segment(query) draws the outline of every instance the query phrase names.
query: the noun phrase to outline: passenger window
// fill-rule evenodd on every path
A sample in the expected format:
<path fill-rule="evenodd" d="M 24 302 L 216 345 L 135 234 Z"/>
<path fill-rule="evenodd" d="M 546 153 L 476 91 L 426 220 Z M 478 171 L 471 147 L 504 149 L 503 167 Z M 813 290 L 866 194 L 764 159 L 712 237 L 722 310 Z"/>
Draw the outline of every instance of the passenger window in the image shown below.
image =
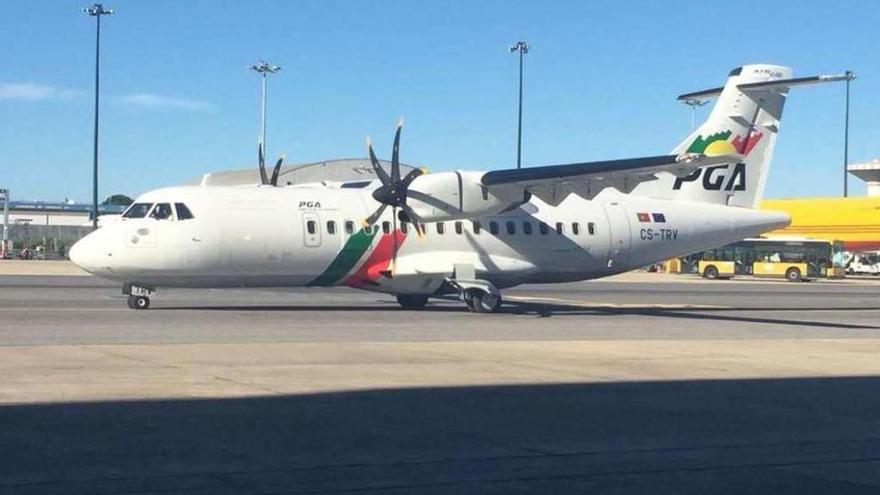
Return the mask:
<path fill-rule="evenodd" d="M 490 233 L 496 236 L 499 232 L 499 226 L 497 222 L 493 221 L 491 221 L 489 225 L 490 225 Z"/>
<path fill-rule="evenodd" d="M 408 232 L 408 223 L 406 222 L 401 222 L 400 227 L 400 229 L 403 234 L 407 234 Z"/>
<path fill-rule="evenodd" d="M 383 233 L 388 234 L 391 232 L 391 225 L 389 221 L 386 221 L 382 222 L 382 229 Z"/>
<path fill-rule="evenodd" d="M 327 231 L 328 234 L 333 235 L 336 233 L 336 228 L 335 221 L 328 221 L 326 225 Z"/>
<path fill-rule="evenodd" d="M 540 235 L 544 235 L 548 234 L 549 230 L 549 225 L 548 225 L 544 222 L 540 222 L 539 225 Z"/>
<path fill-rule="evenodd" d="M 578 222 L 573 222 L 572 225 L 572 231 L 573 235 L 579 235 L 580 233 L 580 226 Z"/>
<path fill-rule="evenodd" d="M 512 235 L 516 234 L 516 225 L 513 221 L 510 221 L 506 222 L 506 228 L 507 234 Z"/>
<path fill-rule="evenodd" d="M 181 203 L 175 203 L 176 214 L 177 216 L 177 220 L 184 220 L 193 219 L 194 216 L 185 204 Z"/>
<path fill-rule="evenodd" d="M 440 222 L 436 223 L 436 230 L 438 234 L 444 234 L 445 228 L 444 224 L 443 222 Z"/>
<path fill-rule="evenodd" d="M 481 230 L 481 222 L 477 221 L 472 221 L 472 225 L 474 234 L 479 235 Z"/>
<path fill-rule="evenodd" d="M 316 222 L 312 220 L 308 220 L 306 226 L 307 224 L 307 232 L 310 234 L 315 234 L 317 229 L 316 226 Z"/>
<path fill-rule="evenodd" d="M 463 226 L 461 221 L 456 221 L 455 224 L 455 230 L 456 234 L 460 234 L 459 235 L 463 233 Z"/>
<path fill-rule="evenodd" d="M 123 215 L 124 218 L 144 218 L 153 206 L 153 203 L 134 203 Z"/>
<path fill-rule="evenodd" d="M 349 220 L 350 221 L 345 221 L 345 226 L 344 226 L 346 235 L 347 234 L 353 234 L 354 230 L 354 222 Z"/>
<path fill-rule="evenodd" d="M 529 222 L 523 222 L 523 233 L 526 235 L 531 235 L 532 233 L 532 224 Z"/>
<path fill-rule="evenodd" d="M 170 203 L 160 203 L 155 206 L 149 217 L 158 220 L 165 220 L 172 219 L 173 215 Z"/>
<path fill-rule="evenodd" d="M 557 234 L 561 235 L 564 234 L 564 224 L 560 222 L 557 222 L 556 225 L 556 230 Z"/>
<path fill-rule="evenodd" d="M 593 222 L 589 222 L 588 225 L 588 234 L 591 235 L 595 235 L 595 225 Z"/>

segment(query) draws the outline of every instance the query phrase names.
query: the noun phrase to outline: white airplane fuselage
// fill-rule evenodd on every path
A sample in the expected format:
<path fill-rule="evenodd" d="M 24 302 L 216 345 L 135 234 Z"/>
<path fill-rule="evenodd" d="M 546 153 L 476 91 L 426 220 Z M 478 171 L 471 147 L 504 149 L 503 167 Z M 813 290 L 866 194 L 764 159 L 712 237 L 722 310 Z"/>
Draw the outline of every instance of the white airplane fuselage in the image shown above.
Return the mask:
<path fill-rule="evenodd" d="M 510 211 L 487 217 L 443 222 L 443 233 L 438 233 L 438 223 L 428 223 L 421 239 L 409 225 L 407 232 L 393 230 L 391 207 L 373 228 L 365 231 L 360 222 L 376 208 L 371 186 L 363 188 L 341 188 L 339 183 L 290 186 L 178 187 L 154 190 L 139 197 L 137 203 L 185 203 L 194 216 L 190 219 L 129 218 L 113 222 L 84 238 L 70 251 L 71 258 L 84 269 L 102 277 L 146 287 L 276 287 L 345 285 L 387 293 L 434 294 L 459 267 L 471 267 L 476 277 L 503 288 L 525 283 L 549 283 L 591 279 L 610 275 L 759 234 L 788 224 L 788 215 L 713 204 L 657 199 L 607 189 L 590 201 L 572 194 L 556 207 L 534 198 Z M 391 265 L 396 241 L 397 260 Z"/>

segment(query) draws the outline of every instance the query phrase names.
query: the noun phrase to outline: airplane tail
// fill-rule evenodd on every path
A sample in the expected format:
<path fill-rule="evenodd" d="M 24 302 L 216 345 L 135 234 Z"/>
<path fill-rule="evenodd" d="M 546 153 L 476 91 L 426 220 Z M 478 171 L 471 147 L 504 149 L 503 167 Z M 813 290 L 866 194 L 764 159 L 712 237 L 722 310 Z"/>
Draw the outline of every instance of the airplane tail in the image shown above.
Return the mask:
<path fill-rule="evenodd" d="M 644 190 L 637 193 L 668 199 L 704 202 L 752 208 L 756 207 L 763 194 L 785 100 L 790 86 L 801 84 L 814 78 L 791 79 L 792 68 L 776 65 L 757 64 L 742 66 L 731 71 L 725 86 L 680 96 L 678 100 L 696 102 L 718 97 L 709 117 L 673 150 L 671 154 L 696 153 L 710 155 L 736 153 L 743 157 L 739 163 L 705 167 L 685 176 L 679 177 L 666 173 L 656 181 L 643 184 Z"/>

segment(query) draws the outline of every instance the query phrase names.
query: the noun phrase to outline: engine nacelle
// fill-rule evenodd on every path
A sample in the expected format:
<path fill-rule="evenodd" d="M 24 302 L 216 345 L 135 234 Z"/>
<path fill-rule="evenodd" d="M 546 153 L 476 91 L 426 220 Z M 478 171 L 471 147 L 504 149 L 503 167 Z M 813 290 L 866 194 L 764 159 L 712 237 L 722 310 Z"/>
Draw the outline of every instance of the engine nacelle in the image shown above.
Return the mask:
<path fill-rule="evenodd" d="M 480 183 L 484 172 L 475 172 L 457 171 L 426 174 L 418 177 L 411 184 L 407 192 L 407 203 L 424 222 L 433 222 L 494 215 L 508 209 L 514 208 L 527 201 L 529 196 L 521 187 L 514 185 L 494 186 L 490 189 Z"/>

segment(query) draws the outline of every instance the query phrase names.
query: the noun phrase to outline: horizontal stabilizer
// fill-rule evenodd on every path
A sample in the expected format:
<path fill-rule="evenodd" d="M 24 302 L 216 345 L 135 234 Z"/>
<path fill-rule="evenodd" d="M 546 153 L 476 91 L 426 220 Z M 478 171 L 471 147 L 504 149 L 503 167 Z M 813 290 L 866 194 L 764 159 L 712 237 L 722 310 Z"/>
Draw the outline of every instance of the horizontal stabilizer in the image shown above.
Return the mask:
<path fill-rule="evenodd" d="M 791 87 L 817 84 L 830 82 L 850 80 L 856 77 L 851 73 L 843 73 L 845 74 L 827 75 L 821 75 L 806 77 L 774 80 L 740 84 L 735 87 L 744 92 L 777 89 L 786 89 Z M 677 97 L 677 101 L 700 101 L 716 97 L 720 95 L 724 87 L 718 87 L 705 90 L 684 94 Z"/>

